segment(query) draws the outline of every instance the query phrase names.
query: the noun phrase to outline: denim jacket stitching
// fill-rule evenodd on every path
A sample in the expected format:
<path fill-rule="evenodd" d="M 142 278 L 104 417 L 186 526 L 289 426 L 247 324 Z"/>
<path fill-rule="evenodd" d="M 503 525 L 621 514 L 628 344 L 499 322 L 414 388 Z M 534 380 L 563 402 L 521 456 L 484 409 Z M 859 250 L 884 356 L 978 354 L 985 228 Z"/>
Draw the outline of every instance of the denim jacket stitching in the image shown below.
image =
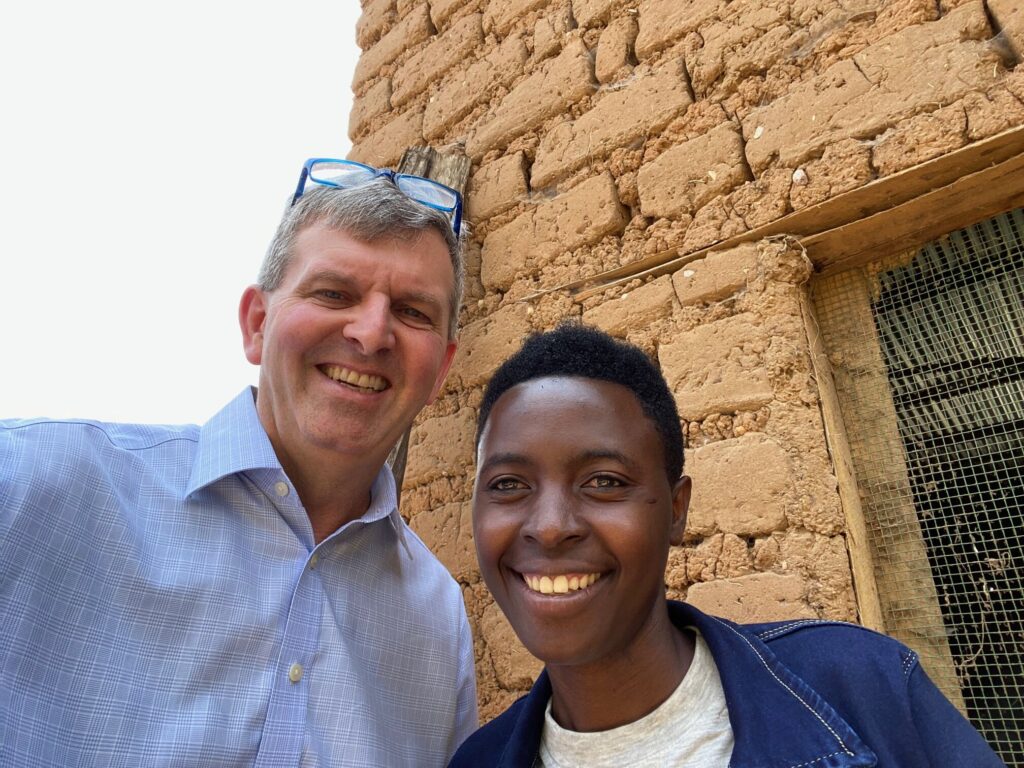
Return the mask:
<path fill-rule="evenodd" d="M 901 666 L 904 677 L 908 676 L 912 668 L 917 661 L 917 655 L 914 651 L 907 649 L 907 655 L 902 659 Z"/>
<path fill-rule="evenodd" d="M 767 663 L 759 650 L 752 644 L 750 640 L 727 623 L 713 616 L 706 617 L 720 624 L 739 637 L 748 645 L 771 676 L 809 711 L 828 731 L 835 739 L 845 754 L 852 756 L 856 753 L 851 751 L 836 732 L 824 719 L 821 715 L 775 673 Z"/>
<path fill-rule="evenodd" d="M 817 619 L 807 619 L 796 621 L 788 622 L 780 626 L 757 633 L 759 639 L 766 641 L 771 639 L 778 635 L 783 634 L 800 626 L 827 624 L 834 623 L 827 620 Z"/>

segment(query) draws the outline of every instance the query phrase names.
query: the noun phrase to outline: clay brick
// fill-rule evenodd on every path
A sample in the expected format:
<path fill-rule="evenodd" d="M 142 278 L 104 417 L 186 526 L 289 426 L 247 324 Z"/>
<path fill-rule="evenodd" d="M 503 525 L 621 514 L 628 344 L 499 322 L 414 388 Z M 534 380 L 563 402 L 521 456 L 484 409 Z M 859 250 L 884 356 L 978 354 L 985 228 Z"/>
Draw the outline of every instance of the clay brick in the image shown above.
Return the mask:
<path fill-rule="evenodd" d="M 439 477 L 465 474 L 473 464 L 475 431 L 475 412 L 468 407 L 448 416 L 429 419 L 415 426 L 411 434 L 407 466 L 404 482 L 405 486 L 412 487 L 426 483 Z"/>
<path fill-rule="evenodd" d="M 695 584 L 687 590 L 686 601 L 702 611 L 740 623 L 751 623 L 818 618 L 807 602 L 807 584 L 800 576 L 793 574 L 760 573 L 735 578 Z"/>
<path fill-rule="evenodd" d="M 398 163 L 404 150 L 411 146 L 423 145 L 422 128 L 422 113 L 416 110 L 411 111 L 397 117 L 380 129 L 356 144 L 353 145 L 348 157 L 357 161 L 377 166 L 393 166 Z"/>
<path fill-rule="evenodd" d="M 638 76 L 627 88 L 606 92 L 595 106 L 575 121 L 562 123 L 545 136 L 539 148 L 532 170 L 531 182 L 534 189 L 544 187 L 596 158 L 601 158 L 617 148 L 628 145 L 662 129 L 675 117 L 682 114 L 691 101 L 681 60 L 675 60 L 664 68 Z"/>
<path fill-rule="evenodd" d="M 572 13 L 578 25 L 584 28 L 597 26 L 608 21 L 613 12 L 635 7 L 633 0 L 572 0 Z"/>
<path fill-rule="evenodd" d="M 758 273 L 758 247 L 753 244 L 743 244 L 733 249 L 712 253 L 702 259 L 693 262 L 672 274 L 672 281 L 678 301 L 684 306 L 719 301 L 734 294 L 746 285 Z"/>
<path fill-rule="evenodd" d="M 395 0 L 368 0 L 363 5 L 361 15 L 356 24 L 356 38 L 358 46 L 365 51 L 379 40 L 384 29 L 396 19 L 395 6 Z"/>
<path fill-rule="evenodd" d="M 519 690 L 528 689 L 539 674 L 543 666 L 541 662 L 531 655 L 523 646 L 497 604 L 492 603 L 485 609 L 480 621 L 480 632 L 488 649 L 496 676 L 500 685 L 507 690 Z"/>
<path fill-rule="evenodd" d="M 987 8 L 1001 34 L 1006 40 L 1019 59 L 1024 58 L 1024 7 L 1019 0 L 987 0 Z"/>
<path fill-rule="evenodd" d="M 871 164 L 871 149 L 863 142 L 851 138 L 826 147 L 822 157 L 807 164 L 804 168 L 808 180 L 806 185 L 790 185 L 790 202 L 795 211 L 863 185 L 875 177 Z"/>
<path fill-rule="evenodd" d="M 668 150 L 651 162 L 642 166 L 638 174 L 638 188 L 642 212 L 644 216 L 676 218 L 696 211 L 714 198 L 727 192 L 750 178 L 743 156 L 743 142 L 735 125 L 727 121 L 707 133 Z"/>
<path fill-rule="evenodd" d="M 427 509 L 413 516 L 410 521 L 410 527 L 438 558 L 454 578 L 462 582 L 473 582 L 479 580 L 479 573 L 472 536 L 472 506 L 470 502 L 460 502 Z"/>
<path fill-rule="evenodd" d="M 669 316 L 675 303 L 670 275 L 666 275 L 612 300 L 584 312 L 583 321 L 588 324 L 596 326 L 613 335 L 624 337 L 628 330 L 645 328 L 655 321 Z"/>
<path fill-rule="evenodd" d="M 967 136 L 971 142 L 992 136 L 1013 127 L 1024 125 L 1024 104 L 1002 85 L 986 94 L 971 93 L 964 96 L 963 103 L 967 118 Z M 1020 74 L 1024 78 L 1024 69 Z"/>
<path fill-rule="evenodd" d="M 622 231 L 626 223 L 626 217 L 619 202 L 614 181 L 607 172 L 579 184 L 571 190 L 528 211 L 489 235 L 483 243 L 481 273 L 482 284 L 490 291 L 505 291 L 511 285 L 517 273 L 524 271 L 533 272 L 552 260 L 557 254 L 596 242 L 606 235 Z"/>
<path fill-rule="evenodd" d="M 519 83 L 478 125 L 467 141 L 466 150 L 470 158 L 477 159 L 489 149 L 503 147 L 520 135 L 536 127 L 545 120 L 563 112 L 592 91 L 592 64 L 586 48 L 579 39 L 572 39 L 559 56 L 544 63 L 541 68 Z"/>
<path fill-rule="evenodd" d="M 354 139 L 360 135 L 373 118 L 385 113 L 391 109 L 391 81 L 387 78 L 381 78 L 357 99 L 355 99 L 350 113 L 348 132 L 350 139 Z"/>
<path fill-rule="evenodd" d="M 467 389 L 485 384 L 502 362 L 515 353 L 531 330 L 527 305 L 523 303 L 513 303 L 502 307 L 487 317 L 469 324 L 462 331 L 458 350 L 445 386 L 454 389 Z"/>
<path fill-rule="evenodd" d="M 478 222 L 508 209 L 527 197 L 528 193 L 524 153 L 518 152 L 478 168 L 471 179 L 466 196 L 466 215 L 471 221 Z"/>
<path fill-rule="evenodd" d="M 703 45 L 688 56 L 687 62 L 695 94 L 706 95 L 719 80 L 725 92 L 734 91 L 742 80 L 754 73 L 766 71 L 782 58 L 793 54 L 796 38 L 805 43 L 808 35 L 812 37 L 821 32 L 813 27 L 794 34 L 788 23 L 783 3 L 773 8 L 771 4 L 751 3 L 730 3 L 728 14 L 701 26 L 700 33 Z M 833 24 L 843 22 L 832 19 Z"/>
<path fill-rule="evenodd" d="M 480 14 L 472 14 L 461 19 L 450 27 L 445 33 L 434 38 L 429 44 L 403 63 L 393 76 L 392 106 L 398 108 L 423 91 L 429 84 L 466 59 L 473 50 L 484 41 Z"/>
<path fill-rule="evenodd" d="M 536 62 L 554 54 L 560 49 L 562 41 L 571 28 L 571 20 L 568 6 L 563 6 L 552 13 L 537 20 L 534 30 L 534 46 L 533 57 Z"/>
<path fill-rule="evenodd" d="M 709 414 L 756 410 L 772 401 L 773 393 L 761 357 L 768 344 L 763 323 L 752 314 L 744 313 L 701 326 L 682 334 L 659 348 L 658 358 L 669 385 L 674 391 L 681 417 L 688 421 L 700 420 Z"/>
<path fill-rule="evenodd" d="M 795 484 L 790 460 L 784 449 L 777 443 L 759 432 L 740 437 L 710 443 L 692 451 L 687 458 L 687 472 L 693 480 L 693 493 L 687 523 L 687 536 L 706 536 L 719 532 L 730 533 L 745 537 L 766 535 L 786 528 L 787 493 Z"/>
<path fill-rule="evenodd" d="M 981 2 L 969 2 L 940 20 L 907 28 L 857 53 L 852 60 L 843 60 L 812 80 L 798 85 L 769 105 L 751 111 L 743 121 L 747 159 L 756 174 L 776 160 L 782 165 L 793 168 L 826 146 L 846 138 L 871 138 L 902 118 L 939 104 L 949 104 L 971 90 L 986 90 L 1000 76 L 996 56 L 984 39 L 990 32 Z"/>
<path fill-rule="evenodd" d="M 967 144 L 967 116 L 962 104 L 958 103 L 928 114 L 917 115 L 887 130 L 877 141 L 872 152 L 872 162 L 879 175 L 888 175 L 952 151 Z"/>
<path fill-rule="evenodd" d="M 430 0 L 430 13 L 431 19 L 436 29 L 440 31 L 444 29 L 448 20 L 454 13 L 462 8 L 466 6 L 466 0 Z"/>
<path fill-rule="evenodd" d="M 598 81 L 603 84 L 614 82 L 624 75 L 630 68 L 634 44 L 638 29 L 635 17 L 631 15 L 615 18 L 600 34 L 595 61 L 595 75 Z"/>
<path fill-rule="evenodd" d="M 460 72 L 449 75 L 427 105 L 424 115 L 424 133 L 429 140 L 439 137 L 452 125 L 463 118 L 478 104 L 486 99 L 490 90 L 497 86 L 508 86 L 521 73 L 529 54 L 521 37 L 515 36 L 507 39 L 483 58 L 473 63 Z"/>
<path fill-rule="evenodd" d="M 392 62 L 404 51 L 428 39 L 434 31 L 429 16 L 428 7 L 425 3 L 418 6 L 390 30 L 374 45 L 360 56 L 355 68 L 352 86 L 354 90 L 358 90 L 362 84 L 376 75 L 382 67 Z"/>
<path fill-rule="evenodd" d="M 549 0 L 490 0 L 486 9 L 484 17 L 484 28 L 489 33 L 493 33 L 502 38 L 521 17 L 534 10 L 548 4 Z"/>
<path fill-rule="evenodd" d="M 666 47 L 680 40 L 688 34 L 700 28 L 707 21 L 722 12 L 726 5 L 723 0 L 643 0 L 639 6 L 639 32 L 636 41 L 636 56 L 642 61 Z"/>

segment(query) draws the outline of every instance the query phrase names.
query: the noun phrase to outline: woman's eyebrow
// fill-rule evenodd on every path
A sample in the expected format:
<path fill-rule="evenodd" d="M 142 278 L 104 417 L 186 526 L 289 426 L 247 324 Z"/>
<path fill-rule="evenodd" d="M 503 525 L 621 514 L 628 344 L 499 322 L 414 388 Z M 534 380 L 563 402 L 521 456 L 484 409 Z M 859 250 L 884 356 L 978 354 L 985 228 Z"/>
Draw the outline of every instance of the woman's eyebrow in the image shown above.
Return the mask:
<path fill-rule="evenodd" d="M 590 449 L 581 451 L 571 457 L 575 464 L 583 464 L 597 460 L 610 460 L 619 463 L 634 473 L 640 469 L 639 465 L 625 454 L 619 451 L 611 449 Z M 531 465 L 537 463 L 524 455 L 512 452 L 506 452 L 490 455 L 482 464 L 479 471 L 482 473 L 491 469 L 495 466 L 504 464 L 525 465 Z"/>
<path fill-rule="evenodd" d="M 479 472 L 483 473 L 498 465 L 506 464 L 525 465 L 532 463 L 525 455 L 511 452 L 493 454 L 488 457 L 480 467 Z"/>

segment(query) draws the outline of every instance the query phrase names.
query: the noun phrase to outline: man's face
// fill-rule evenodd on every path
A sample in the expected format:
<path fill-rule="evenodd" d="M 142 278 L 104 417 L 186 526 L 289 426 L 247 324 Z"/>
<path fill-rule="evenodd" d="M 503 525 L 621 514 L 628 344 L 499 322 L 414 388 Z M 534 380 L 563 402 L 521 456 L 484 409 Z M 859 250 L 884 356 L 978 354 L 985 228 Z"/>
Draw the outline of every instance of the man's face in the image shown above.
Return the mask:
<path fill-rule="evenodd" d="M 251 286 L 243 297 L 240 313 L 247 359 L 261 366 L 257 406 L 260 418 L 285 468 L 343 455 L 380 464 L 422 407 L 435 398 L 454 355 L 456 343 L 447 339 L 454 271 L 441 234 L 428 229 L 412 241 L 392 240 L 366 243 L 317 223 L 301 231 L 280 287 L 268 293 Z"/>
<path fill-rule="evenodd" d="M 652 422 L 643 413 L 633 393 L 619 384 L 582 378 L 541 378 L 512 387 L 496 401 L 480 440 L 473 505 L 474 535 L 482 573 L 492 594 L 528 650 L 549 665 L 581 665 L 626 657 L 653 621 L 668 620 L 664 605 L 664 570 L 670 542 L 681 540 L 690 485 L 687 478 L 672 486 L 665 473 L 662 444 Z"/>

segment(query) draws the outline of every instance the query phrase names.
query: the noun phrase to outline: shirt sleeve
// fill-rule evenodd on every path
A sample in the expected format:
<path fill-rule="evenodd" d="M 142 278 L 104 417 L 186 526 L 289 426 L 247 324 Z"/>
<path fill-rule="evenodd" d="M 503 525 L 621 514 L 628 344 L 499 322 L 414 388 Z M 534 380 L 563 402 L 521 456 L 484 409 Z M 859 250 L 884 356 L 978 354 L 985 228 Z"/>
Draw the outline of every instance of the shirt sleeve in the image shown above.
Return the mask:
<path fill-rule="evenodd" d="M 978 732 L 942 694 L 916 662 L 907 677 L 908 693 L 914 721 L 931 768 L 962 768 L 967 765 L 976 768 L 1006 768 L 1005 764 L 993 751 Z"/>
<path fill-rule="evenodd" d="M 449 747 L 449 760 L 463 742 L 477 729 L 479 724 L 476 693 L 476 682 L 473 643 L 472 637 L 464 608 L 461 609 L 460 614 L 459 650 L 460 654 L 459 673 L 459 680 L 456 703 L 456 721 L 451 743 Z"/>

